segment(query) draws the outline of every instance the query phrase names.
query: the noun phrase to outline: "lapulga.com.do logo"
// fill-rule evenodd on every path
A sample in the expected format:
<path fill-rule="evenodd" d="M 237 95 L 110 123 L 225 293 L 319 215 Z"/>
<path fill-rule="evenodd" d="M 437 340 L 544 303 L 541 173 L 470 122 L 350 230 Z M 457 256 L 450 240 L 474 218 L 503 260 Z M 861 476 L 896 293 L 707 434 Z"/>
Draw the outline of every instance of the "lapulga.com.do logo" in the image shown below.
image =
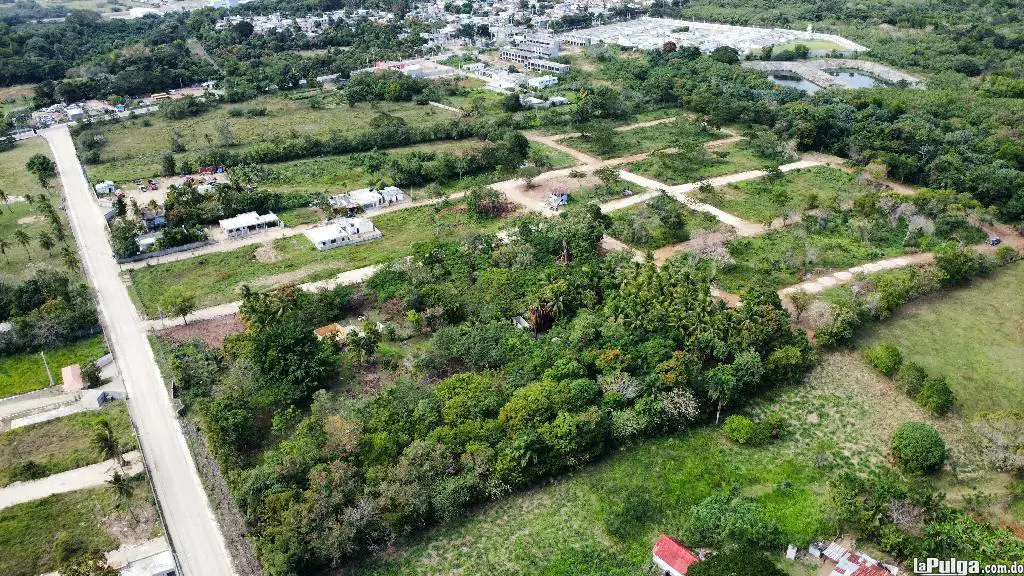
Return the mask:
<path fill-rule="evenodd" d="M 1017 562 L 1010 564 L 990 564 L 984 565 L 977 561 L 969 560 L 960 560 L 953 558 L 947 559 L 929 558 L 921 560 L 915 558 L 913 562 L 913 573 L 923 576 L 967 576 L 977 574 L 1004 574 L 1009 575 L 1024 574 L 1024 564 Z"/>

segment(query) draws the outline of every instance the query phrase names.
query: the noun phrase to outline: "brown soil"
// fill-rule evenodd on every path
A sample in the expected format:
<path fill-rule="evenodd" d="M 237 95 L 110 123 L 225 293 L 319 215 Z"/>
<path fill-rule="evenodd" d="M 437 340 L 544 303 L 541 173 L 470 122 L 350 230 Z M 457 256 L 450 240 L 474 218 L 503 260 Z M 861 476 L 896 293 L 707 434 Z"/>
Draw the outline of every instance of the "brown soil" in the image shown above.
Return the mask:
<path fill-rule="evenodd" d="M 223 347 L 224 340 L 227 336 L 244 331 L 246 327 L 239 314 L 191 322 L 187 325 L 166 328 L 157 332 L 157 336 L 162 340 L 172 343 L 177 343 L 196 337 L 200 338 L 210 346 L 218 349 Z"/>
<path fill-rule="evenodd" d="M 255 252 L 254 256 L 257 261 L 263 263 L 267 263 L 274 262 L 280 259 L 280 255 L 274 247 L 272 241 L 263 243 Z"/>

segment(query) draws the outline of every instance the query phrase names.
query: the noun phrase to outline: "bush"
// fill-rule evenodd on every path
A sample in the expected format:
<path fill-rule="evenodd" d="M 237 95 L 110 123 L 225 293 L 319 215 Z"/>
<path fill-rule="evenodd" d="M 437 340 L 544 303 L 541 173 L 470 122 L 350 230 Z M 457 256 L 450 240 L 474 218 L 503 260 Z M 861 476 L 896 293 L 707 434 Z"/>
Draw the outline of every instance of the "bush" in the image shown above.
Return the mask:
<path fill-rule="evenodd" d="M 738 414 L 727 417 L 723 426 L 723 431 L 730 440 L 742 444 L 751 444 L 755 437 L 755 427 L 753 421 L 749 418 Z"/>
<path fill-rule="evenodd" d="M 946 446 L 942 438 L 934 428 L 926 423 L 916 422 L 909 422 L 900 426 L 896 431 L 891 442 L 891 454 L 895 461 L 903 470 L 913 473 L 923 473 L 936 470 L 941 467 L 946 458 Z"/>
<path fill-rule="evenodd" d="M 1021 255 L 1014 247 L 1004 244 L 995 251 L 994 258 L 999 265 L 1006 265 L 1020 259 Z"/>
<path fill-rule="evenodd" d="M 779 569 L 767 555 L 755 549 L 736 547 L 731 547 L 723 551 L 716 552 L 703 561 L 695 564 L 686 573 L 691 576 L 784 576 L 786 573 Z"/>
<path fill-rule="evenodd" d="M 943 377 L 931 377 L 926 380 L 923 387 L 916 398 L 917 402 L 937 416 L 943 416 L 949 413 L 955 407 L 955 396 Z"/>
<path fill-rule="evenodd" d="M 626 541 L 638 534 L 643 532 L 647 524 L 651 522 L 658 510 L 647 494 L 640 490 L 634 488 L 615 500 L 608 508 L 603 517 L 602 522 L 607 533 L 620 541 Z"/>
<path fill-rule="evenodd" d="M 902 354 L 898 347 L 890 343 L 881 343 L 873 348 L 869 348 L 865 349 L 864 354 L 868 361 L 881 373 L 889 377 L 893 377 L 902 365 Z"/>
<path fill-rule="evenodd" d="M 927 375 L 924 369 L 915 363 L 907 361 L 903 363 L 899 368 L 894 379 L 899 389 L 912 398 L 916 398 L 923 388 Z"/>
<path fill-rule="evenodd" d="M 765 444 L 778 439 L 785 433 L 788 426 L 784 417 L 780 414 L 770 414 L 761 418 L 755 423 L 754 432 L 753 443 L 758 444 Z"/>

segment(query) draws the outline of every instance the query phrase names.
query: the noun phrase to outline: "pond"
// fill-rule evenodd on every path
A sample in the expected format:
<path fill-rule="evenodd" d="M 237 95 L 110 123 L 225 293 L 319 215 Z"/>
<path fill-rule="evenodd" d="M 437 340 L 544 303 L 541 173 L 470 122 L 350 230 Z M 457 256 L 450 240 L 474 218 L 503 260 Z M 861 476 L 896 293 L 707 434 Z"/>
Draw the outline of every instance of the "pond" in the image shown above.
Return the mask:
<path fill-rule="evenodd" d="M 832 70 L 826 70 L 826 72 L 837 79 L 841 83 L 850 88 L 868 88 L 887 85 L 883 81 L 858 70 L 844 69 L 834 69 Z"/>
<path fill-rule="evenodd" d="M 817 92 L 821 87 L 807 80 L 800 75 L 787 73 L 773 72 L 768 74 L 769 79 L 778 84 L 781 85 L 802 90 L 810 94 Z"/>

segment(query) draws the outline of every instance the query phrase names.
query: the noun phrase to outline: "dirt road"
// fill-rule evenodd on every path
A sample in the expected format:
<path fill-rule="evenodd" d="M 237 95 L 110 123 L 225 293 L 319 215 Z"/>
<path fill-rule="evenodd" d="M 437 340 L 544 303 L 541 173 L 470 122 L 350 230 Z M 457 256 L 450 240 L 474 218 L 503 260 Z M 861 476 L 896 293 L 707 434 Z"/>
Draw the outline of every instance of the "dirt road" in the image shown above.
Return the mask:
<path fill-rule="evenodd" d="M 141 319 L 122 281 L 106 235 L 106 222 L 88 186 L 67 126 L 60 126 L 42 132 L 53 152 L 66 197 L 66 208 L 78 246 L 84 270 L 95 292 L 105 333 L 125 384 L 130 413 L 139 433 L 139 441 L 147 463 L 169 538 L 176 552 L 182 574 L 187 576 L 224 575 L 235 574 L 232 562 L 179 424 L 167 390 L 156 363 Z"/>

